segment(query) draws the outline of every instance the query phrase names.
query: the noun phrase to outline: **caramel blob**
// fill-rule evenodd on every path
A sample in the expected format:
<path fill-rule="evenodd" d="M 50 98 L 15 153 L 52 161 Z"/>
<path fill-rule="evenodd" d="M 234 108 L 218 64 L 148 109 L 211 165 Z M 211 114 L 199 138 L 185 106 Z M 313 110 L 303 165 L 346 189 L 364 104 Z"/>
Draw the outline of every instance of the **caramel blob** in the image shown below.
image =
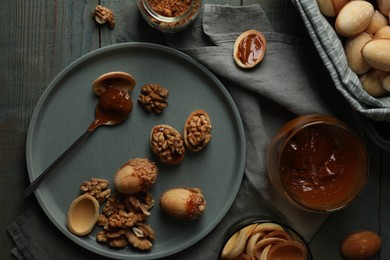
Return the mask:
<path fill-rule="evenodd" d="M 89 126 L 88 131 L 92 131 L 98 126 L 103 124 L 108 125 L 113 125 L 118 124 L 126 120 L 133 108 L 133 104 L 130 95 L 125 91 L 121 89 L 115 88 L 108 88 L 102 95 L 96 108 L 95 114 L 96 120 Z"/>
<path fill-rule="evenodd" d="M 282 156 L 281 168 L 280 169 L 283 182 L 288 192 L 294 196 L 300 202 L 312 208 L 320 209 L 329 207 L 333 205 L 342 205 L 354 192 L 354 188 L 359 180 L 357 174 L 361 166 L 360 162 L 356 162 L 354 155 L 350 149 L 354 149 L 359 151 L 354 143 L 346 136 L 342 139 L 337 139 L 335 132 L 325 127 L 313 125 L 306 128 L 298 132 L 288 143 Z"/>
<path fill-rule="evenodd" d="M 266 42 L 265 38 L 263 34 L 255 30 L 250 30 L 241 34 L 237 39 L 234 46 L 234 58 L 237 65 L 243 68 L 251 68 L 261 62 L 265 54 Z"/>

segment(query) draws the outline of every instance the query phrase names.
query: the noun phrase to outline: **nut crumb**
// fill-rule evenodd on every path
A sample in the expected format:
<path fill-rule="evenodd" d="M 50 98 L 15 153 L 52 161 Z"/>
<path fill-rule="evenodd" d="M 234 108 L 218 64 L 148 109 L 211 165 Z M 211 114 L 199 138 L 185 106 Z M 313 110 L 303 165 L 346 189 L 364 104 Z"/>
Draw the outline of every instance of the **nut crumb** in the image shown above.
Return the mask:
<path fill-rule="evenodd" d="M 159 14 L 168 17 L 176 17 L 181 15 L 185 13 L 190 7 L 193 1 L 189 0 L 180 0 L 176 1 L 166 0 L 149 0 L 149 3 L 153 10 Z"/>
<path fill-rule="evenodd" d="M 108 199 L 96 224 L 104 229 L 98 233 L 96 237 L 97 242 L 103 243 L 115 248 L 123 248 L 130 245 L 141 250 L 150 250 L 155 239 L 155 231 L 147 224 L 145 222 L 148 218 L 150 214 L 149 210 L 154 206 L 154 200 L 150 192 L 146 193 L 140 192 L 141 193 L 131 195 L 116 193 L 112 194 Z"/>
<path fill-rule="evenodd" d="M 145 84 L 142 88 L 138 100 L 139 102 L 145 110 L 159 114 L 161 114 L 168 104 L 167 98 L 168 98 L 169 93 L 168 89 L 167 89 L 163 87 L 159 84 Z"/>
<path fill-rule="evenodd" d="M 113 13 L 111 10 L 101 5 L 97 5 L 93 12 L 93 15 L 97 23 L 102 24 L 103 24 L 107 23 L 112 30 L 115 26 L 115 21 Z"/>
<path fill-rule="evenodd" d="M 84 183 L 80 186 L 80 190 L 83 192 L 88 194 L 94 197 L 100 204 L 104 202 L 110 196 L 111 192 L 109 188 L 109 183 L 107 180 L 98 178 L 92 178 L 88 181 L 84 181 Z"/>

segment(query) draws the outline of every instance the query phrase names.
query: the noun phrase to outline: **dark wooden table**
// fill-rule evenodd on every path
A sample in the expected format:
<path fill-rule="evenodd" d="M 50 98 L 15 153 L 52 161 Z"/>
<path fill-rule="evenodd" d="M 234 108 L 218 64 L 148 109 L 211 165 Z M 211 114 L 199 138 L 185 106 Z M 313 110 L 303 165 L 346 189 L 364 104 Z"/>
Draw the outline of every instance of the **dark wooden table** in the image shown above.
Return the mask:
<path fill-rule="evenodd" d="M 63 69 L 73 61 L 85 54 L 98 48 L 116 43 L 137 41 L 163 43 L 162 35 L 148 27 L 140 17 L 136 8 L 136 1 L 82 0 L 73 1 L 65 0 L 55 0 L 51 1 L 41 0 L 28 1 L 24 0 L 0 1 L 0 44 L 1 48 L 0 79 L 0 213 L 0 259 L 12 259 L 10 254 L 13 244 L 5 230 L 22 212 L 27 204 L 36 203 L 34 196 L 24 200 L 21 195 L 28 184 L 28 179 L 25 160 L 25 148 L 27 131 L 32 113 L 41 95 L 52 79 Z M 346 209 L 331 215 L 309 244 L 316 259 L 339 259 L 339 246 L 343 237 L 350 232 L 362 229 L 368 229 L 379 233 L 383 241 L 383 247 L 378 259 L 390 259 L 390 172 L 390 153 L 382 150 L 368 139 L 367 146 L 370 157 L 370 175 L 367 187 L 355 203 Z M 208 3 L 243 5 L 261 3 L 276 31 L 302 37 L 309 37 L 293 5 L 287 0 L 260 0 L 244 1 L 234 0 L 224 1 L 204 1 Z M 91 17 L 92 10 L 99 4 L 106 6 L 114 11 L 117 24 L 113 31 L 107 26 L 98 26 Z M 130 22 L 138 23 L 139 31 L 130 31 L 126 25 Z"/>

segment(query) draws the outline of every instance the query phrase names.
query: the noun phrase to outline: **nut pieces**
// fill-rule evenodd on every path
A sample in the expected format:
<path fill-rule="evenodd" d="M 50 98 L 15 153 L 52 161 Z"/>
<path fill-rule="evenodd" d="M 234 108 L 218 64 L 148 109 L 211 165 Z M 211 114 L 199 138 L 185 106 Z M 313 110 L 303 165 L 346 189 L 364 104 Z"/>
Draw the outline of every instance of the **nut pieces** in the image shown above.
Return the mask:
<path fill-rule="evenodd" d="M 190 114 L 185 123 L 184 128 L 184 135 L 183 133 L 185 143 L 188 149 L 192 151 L 199 151 L 207 145 L 211 139 L 211 133 L 212 127 L 210 118 L 207 112 L 203 110 L 195 110 Z"/>
<path fill-rule="evenodd" d="M 134 194 L 129 194 L 115 193 L 108 197 L 107 193 L 109 185 L 108 181 L 103 179 L 93 178 L 89 181 L 85 181 L 81 186 L 81 191 L 87 192 L 74 200 L 69 208 L 67 219 L 67 224 L 70 231 L 77 235 L 86 235 L 91 231 L 95 224 L 104 228 L 96 236 L 96 242 L 103 243 L 115 248 L 123 248 L 131 245 L 135 248 L 142 250 L 150 250 L 155 239 L 155 232 L 145 221 L 150 217 L 150 210 L 154 205 L 154 200 L 151 194 L 147 191 L 151 186 L 143 187 L 145 192 L 138 192 Z M 157 173 L 154 164 L 145 159 L 138 158 L 129 161 L 126 166 L 134 166 L 134 172 L 140 173 L 137 176 L 150 176 L 149 172 Z M 106 202 L 99 216 L 99 203 L 93 196 L 86 193 L 90 193 L 94 195 L 105 194 L 101 199 Z M 157 174 L 150 174 L 155 177 Z"/>
<path fill-rule="evenodd" d="M 147 192 L 157 179 L 157 175 L 158 171 L 157 167 L 154 162 L 149 161 L 148 159 L 142 158 L 138 158 L 130 160 L 120 167 L 118 171 L 115 174 L 114 183 L 116 190 L 124 194 L 134 194 L 140 192 Z"/>
<path fill-rule="evenodd" d="M 112 71 L 114 72 L 109 72 L 104 74 L 100 76 L 97 79 L 96 78 L 92 84 L 92 89 L 95 94 L 99 96 L 101 96 L 109 87 L 118 88 L 124 90 L 124 91 L 129 92 L 133 90 L 135 86 L 136 82 L 135 78 L 131 75 L 129 73 L 118 71 Z"/>
<path fill-rule="evenodd" d="M 233 56 L 236 63 L 240 68 L 248 69 L 252 68 L 261 62 L 265 54 L 266 48 L 266 39 L 262 33 L 255 30 L 249 30 L 242 33 L 236 40 L 234 45 Z"/>
<path fill-rule="evenodd" d="M 80 186 L 80 190 L 83 192 L 92 196 L 100 203 L 102 203 L 110 196 L 111 192 L 109 188 L 109 183 L 107 180 L 98 178 L 92 178 L 91 180 L 87 181 L 86 181 Z"/>
<path fill-rule="evenodd" d="M 168 89 L 167 89 L 163 87 L 159 84 L 145 84 L 142 88 L 138 100 L 140 104 L 141 104 L 143 108 L 150 112 L 155 112 L 153 113 L 161 114 L 168 104 L 167 100 L 169 93 Z"/>
<path fill-rule="evenodd" d="M 152 130 L 150 136 L 150 140 L 151 148 L 154 154 L 158 157 L 161 162 L 168 164 L 178 164 L 183 160 L 185 153 L 184 141 L 181 135 L 177 130 L 172 127 L 168 125 L 156 125 Z"/>
<path fill-rule="evenodd" d="M 150 193 L 139 193 L 136 195 L 125 195 L 117 193 L 108 199 L 102 213 L 99 217 L 97 224 L 105 228 L 97 234 L 96 239 L 97 242 L 108 244 L 109 246 L 117 248 L 123 248 L 130 245 L 141 250 L 149 250 L 153 246 L 153 242 L 155 239 L 155 233 L 153 229 L 143 221 L 147 220 L 150 214 L 148 210 L 154 205 L 154 201 L 152 198 Z"/>
<path fill-rule="evenodd" d="M 103 24 L 107 23 L 112 30 L 115 26 L 115 21 L 113 13 L 111 10 L 103 6 L 99 5 L 94 9 L 93 14 L 94 19 L 95 17 L 96 22 L 100 24 Z"/>
<path fill-rule="evenodd" d="M 167 214 L 178 219 L 197 219 L 204 211 L 206 206 L 206 202 L 202 193 L 199 188 L 175 188 L 167 190 L 163 193 L 160 199 L 160 205 L 163 211 Z"/>

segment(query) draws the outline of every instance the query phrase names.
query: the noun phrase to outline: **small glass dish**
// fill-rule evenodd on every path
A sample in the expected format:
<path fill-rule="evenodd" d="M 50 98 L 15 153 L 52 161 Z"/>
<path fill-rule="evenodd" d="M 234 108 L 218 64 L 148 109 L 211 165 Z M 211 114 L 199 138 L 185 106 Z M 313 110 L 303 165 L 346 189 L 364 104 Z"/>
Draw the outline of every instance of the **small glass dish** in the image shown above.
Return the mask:
<path fill-rule="evenodd" d="M 274 221 L 267 217 L 261 216 L 249 216 L 237 221 L 228 230 L 218 255 L 218 260 L 237 259 L 255 259 L 289 259 L 312 260 L 312 254 L 307 244 L 301 235 L 296 231 L 287 225 L 277 221 Z"/>
<path fill-rule="evenodd" d="M 368 175 L 369 162 L 367 152 L 361 139 L 350 127 L 343 122 L 333 117 L 325 115 L 312 114 L 298 117 L 286 123 L 272 139 L 267 152 L 267 169 L 270 180 L 277 191 L 288 199 L 294 206 L 307 211 L 321 213 L 337 211 L 351 204 L 361 192 L 365 186 Z"/>
<path fill-rule="evenodd" d="M 168 33 L 172 33 L 179 32 L 190 26 L 195 20 L 201 12 L 203 0 L 181 0 L 167 1 L 145 0 L 138 0 L 138 8 L 141 14 L 147 23 L 154 28 L 162 32 Z"/>

